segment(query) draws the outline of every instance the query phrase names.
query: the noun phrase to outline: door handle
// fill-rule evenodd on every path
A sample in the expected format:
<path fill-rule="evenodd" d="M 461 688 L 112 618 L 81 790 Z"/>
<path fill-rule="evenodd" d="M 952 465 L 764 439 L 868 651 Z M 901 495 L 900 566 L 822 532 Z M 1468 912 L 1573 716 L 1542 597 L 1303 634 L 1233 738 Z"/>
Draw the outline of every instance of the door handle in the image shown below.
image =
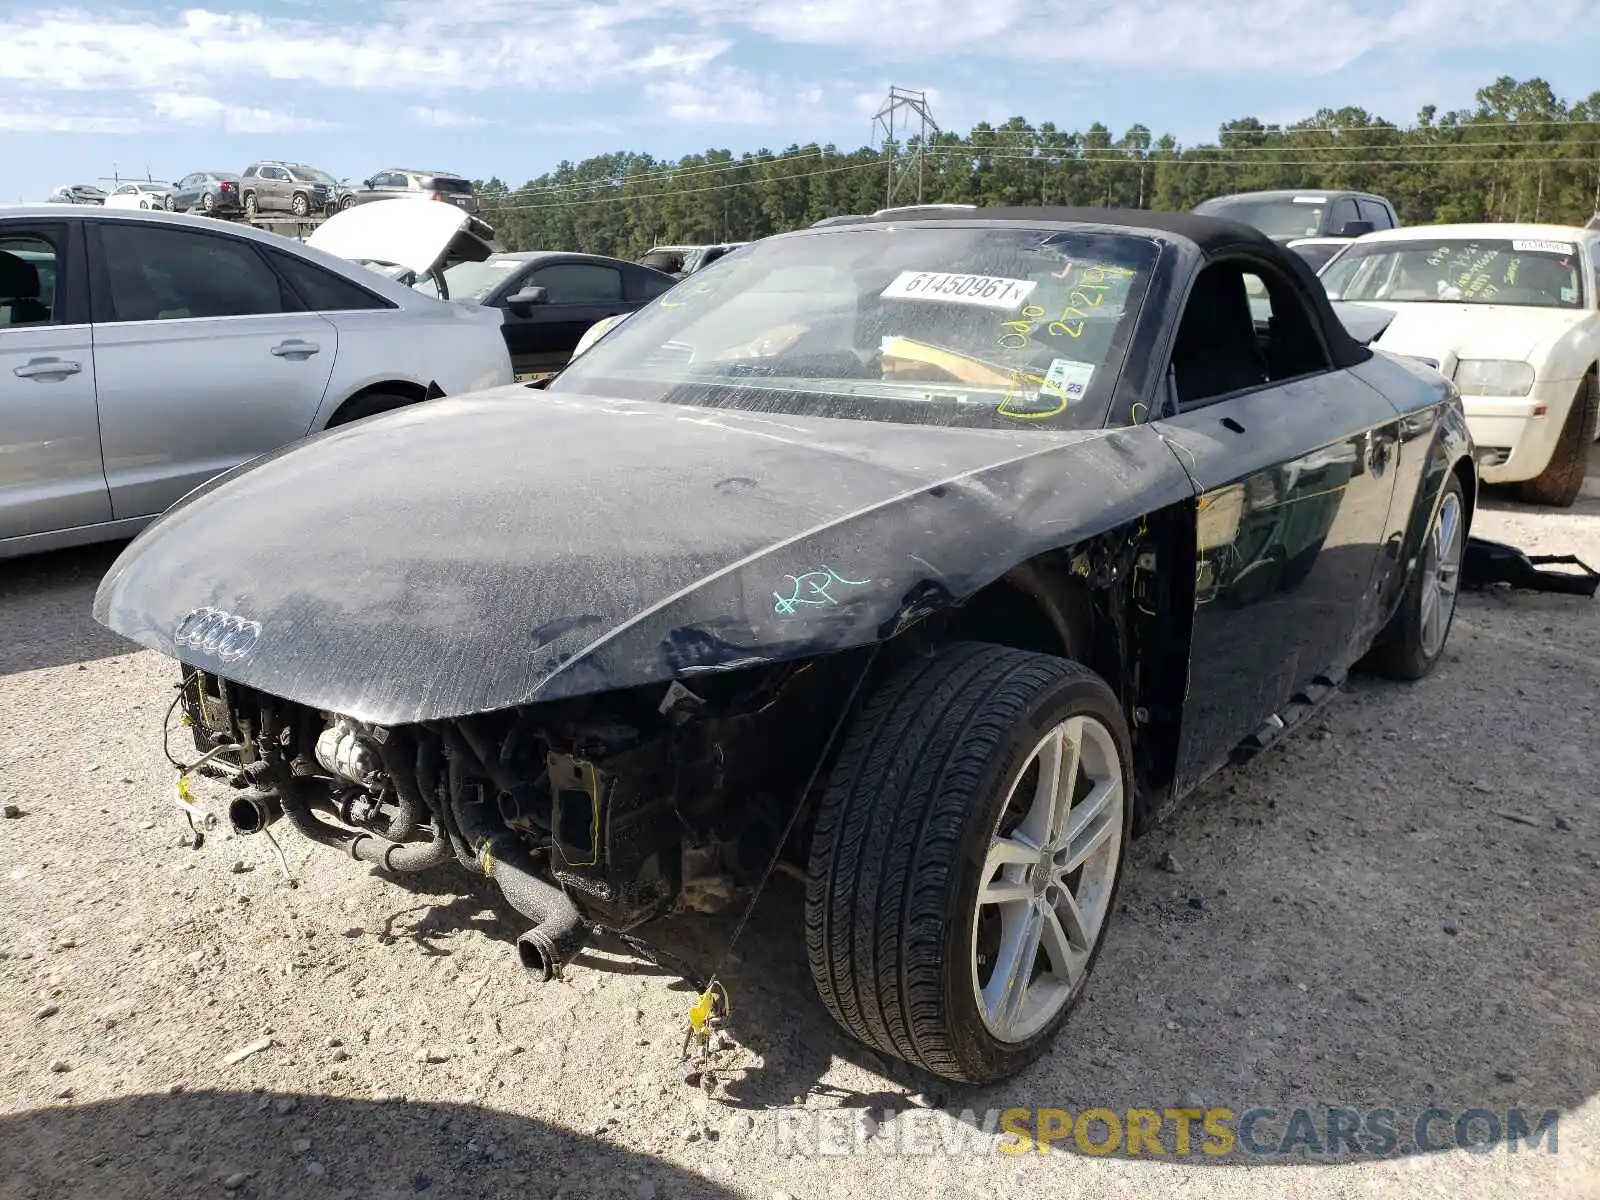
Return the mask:
<path fill-rule="evenodd" d="M 13 369 L 14 375 L 21 378 L 63 378 L 81 372 L 81 365 L 77 362 L 63 360 L 55 358 L 37 358 Z"/>
<path fill-rule="evenodd" d="M 272 354 L 279 357 L 304 358 L 319 352 L 321 347 L 317 344 L 291 338 L 275 346 L 271 350 Z"/>

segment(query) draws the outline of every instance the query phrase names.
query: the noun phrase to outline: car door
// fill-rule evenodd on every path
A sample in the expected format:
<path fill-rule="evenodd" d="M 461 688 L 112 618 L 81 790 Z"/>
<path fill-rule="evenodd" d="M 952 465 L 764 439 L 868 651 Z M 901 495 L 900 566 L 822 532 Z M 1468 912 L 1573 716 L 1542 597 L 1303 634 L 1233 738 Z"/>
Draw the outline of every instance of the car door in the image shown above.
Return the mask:
<path fill-rule="evenodd" d="M 102 443 L 113 511 L 118 519 L 156 514 L 210 477 L 242 461 L 304 436 L 309 430 L 333 371 L 338 332 L 331 322 L 302 308 L 251 241 L 225 233 L 138 222 L 98 221 L 88 227 Z"/>
<path fill-rule="evenodd" d="M 621 272 L 608 264 L 576 261 L 557 261 L 537 266 L 514 287 L 502 292 L 507 297 L 524 287 L 545 287 L 547 300 L 520 313 L 507 306 L 503 328 L 515 370 L 524 371 L 555 368 L 567 362 L 584 332 L 595 322 L 628 309 L 623 298 Z"/>
<path fill-rule="evenodd" d="M 1346 370 L 1334 369 L 1316 319 L 1295 278 L 1270 263 L 1247 258 L 1216 261 L 1201 269 L 1189 294 L 1171 355 L 1167 413 L 1154 423 L 1192 475 L 1197 487 L 1197 579 L 1188 691 L 1179 753 L 1178 790 L 1184 790 L 1222 764 L 1228 752 L 1324 674 L 1347 668 L 1351 643 L 1377 602 L 1372 583 L 1388 520 L 1399 415 L 1387 399 Z M 1250 316 L 1249 281 L 1259 287 L 1271 303 L 1271 319 L 1259 324 Z"/>
<path fill-rule="evenodd" d="M 258 196 L 258 208 L 263 211 L 288 211 L 291 201 L 291 186 L 288 174 L 284 168 L 275 166 L 265 166 L 260 169 Z"/>
<path fill-rule="evenodd" d="M 112 513 L 101 456 L 96 404 L 96 380 L 79 223 L 0 218 L 0 540 L 97 524 L 111 520 Z"/>

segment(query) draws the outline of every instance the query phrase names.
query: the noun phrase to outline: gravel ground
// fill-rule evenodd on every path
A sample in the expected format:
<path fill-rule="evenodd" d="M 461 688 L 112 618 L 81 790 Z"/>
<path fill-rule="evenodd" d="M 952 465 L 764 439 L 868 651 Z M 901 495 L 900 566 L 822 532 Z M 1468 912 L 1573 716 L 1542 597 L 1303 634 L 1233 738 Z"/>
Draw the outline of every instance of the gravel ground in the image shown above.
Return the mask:
<path fill-rule="evenodd" d="M 803 965 L 797 883 L 778 878 L 729 972 L 734 1038 L 700 1088 L 682 1081 L 679 1060 L 689 990 L 670 976 L 602 946 L 551 986 L 529 985 L 513 967 L 517 916 L 450 872 L 405 887 L 282 832 L 293 888 L 269 843 L 215 832 L 198 851 L 184 844 L 156 737 L 174 682 L 170 665 L 95 626 L 87 606 L 115 547 L 0 564 L 0 799 L 22 813 L 0 821 L 0 1197 L 307 1196 L 876 1196 L 1093 1197 L 1600 1196 L 1600 924 L 1600 770 L 1593 753 L 1600 699 L 1600 602 L 1505 592 L 1465 597 L 1442 668 L 1416 687 L 1357 680 L 1312 728 L 1244 770 L 1222 776 L 1134 850 L 1120 910 L 1088 996 L 1050 1058 L 1004 1086 L 945 1094 L 845 1042 L 820 1009 Z M 1170 1153 L 1099 1156 L 1066 1137 L 1045 1154 L 1005 1155 L 982 1129 L 985 1109 L 1255 1108 L 1289 1110 L 1394 1108 L 1402 1138 L 1426 1108 L 1559 1109 L 1559 1151 L 1402 1153 L 1367 1162 Z M 1600 564 L 1600 453 L 1583 499 L 1569 512 L 1534 511 L 1488 496 L 1478 533 Z M 732 921 L 707 918 L 658 929 L 661 945 L 709 960 Z M 850 1155 L 850 1128 L 883 1123 Z"/>

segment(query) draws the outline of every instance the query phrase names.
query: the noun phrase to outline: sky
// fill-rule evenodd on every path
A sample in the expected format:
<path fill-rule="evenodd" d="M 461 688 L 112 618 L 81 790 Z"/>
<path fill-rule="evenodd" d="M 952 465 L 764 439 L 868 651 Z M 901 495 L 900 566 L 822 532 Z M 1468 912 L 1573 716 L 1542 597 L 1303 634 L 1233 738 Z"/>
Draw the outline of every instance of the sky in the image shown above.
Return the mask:
<path fill-rule="evenodd" d="M 9 0 L 0 11 L 0 203 L 41 200 L 53 187 L 119 175 L 170 181 L 196 170 L 241 170 L 257 157 L 299 160 L 356 180 L 389 166 L 444 170 L 519 184 L 567 161 L 627 148 L 669 159 L 713 147 L 755 151 L 815 140 L 852 148 L 874 141 L 873 119 L 891 84 L 926 92 L 934 121 L 949 131 L 1020 116 L 1074 130 L 1101 120 L 1117 135 L 1137 121 L 1188 144 L 1215 139 L 1218 124 L 1241 116 L 1291 122 L 1326 106 L 1360 105 L 1404 126 L 1426 102 L 1446 109 L 1471 105 L 1474 91 L 1500 75 L 1543 77 L 1568 100 L 1600 89 L 1600 31 L 1591 0 L 390 0 L 240 0 L 225 11 L 150 0 L 68 5 Z"/>

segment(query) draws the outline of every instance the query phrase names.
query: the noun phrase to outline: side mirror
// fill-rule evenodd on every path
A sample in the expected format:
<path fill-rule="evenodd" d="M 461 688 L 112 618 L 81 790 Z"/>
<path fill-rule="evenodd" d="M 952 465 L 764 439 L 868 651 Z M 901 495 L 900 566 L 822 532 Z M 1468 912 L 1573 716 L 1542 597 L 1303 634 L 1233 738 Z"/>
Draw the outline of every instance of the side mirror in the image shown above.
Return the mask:
<path fill-rule="evenodd" d="M 521 289 L 506 299 L 506 306 L 518 314 L 524 316 L 529 315 L 528 311 L 533 306 L 548 303 L 548 293 L 546 288 L 542 286 L 529 286 Z"/>
<path fill-rule="evenodd" d="M 1375 228 L 1374 222 L 1363 220 L 1345 222 L 1337 236 L 1347 238 L 1355 238 L 1373 232 Z"/>
<path fill-rule="evenodd" d="M 374 187 L 374 179 L 369 178 L 362 181 L 362 186 L 369 189 Z"/>

